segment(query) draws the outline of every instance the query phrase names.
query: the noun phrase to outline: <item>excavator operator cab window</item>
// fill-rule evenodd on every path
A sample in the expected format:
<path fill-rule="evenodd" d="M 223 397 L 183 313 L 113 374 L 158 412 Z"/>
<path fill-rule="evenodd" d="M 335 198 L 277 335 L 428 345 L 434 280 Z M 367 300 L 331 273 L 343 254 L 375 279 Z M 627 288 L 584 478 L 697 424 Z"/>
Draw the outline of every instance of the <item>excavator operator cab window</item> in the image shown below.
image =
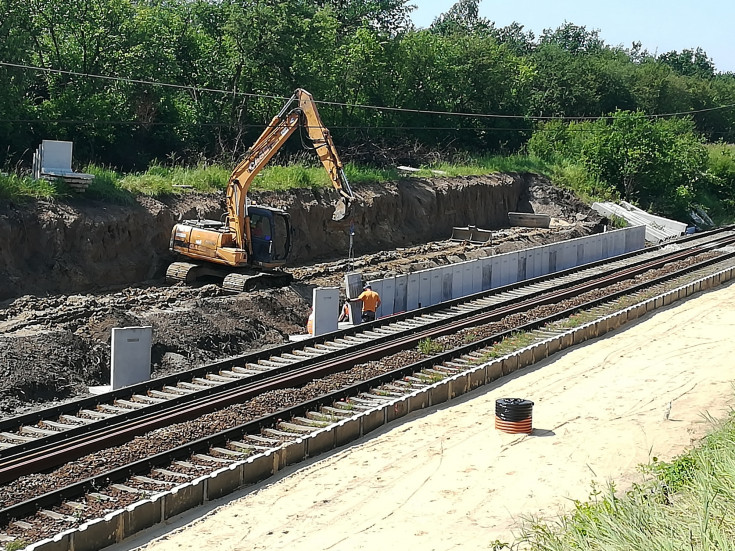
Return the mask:
<path fill-rule="evenodd" d="M 250 218 L 251 232 L 254 260 L 262 262 L 267 262 L 271 260 L 271 253 L 272 231 L 270 219 L 266 216 L 256 214 L 252 214 Z"/>

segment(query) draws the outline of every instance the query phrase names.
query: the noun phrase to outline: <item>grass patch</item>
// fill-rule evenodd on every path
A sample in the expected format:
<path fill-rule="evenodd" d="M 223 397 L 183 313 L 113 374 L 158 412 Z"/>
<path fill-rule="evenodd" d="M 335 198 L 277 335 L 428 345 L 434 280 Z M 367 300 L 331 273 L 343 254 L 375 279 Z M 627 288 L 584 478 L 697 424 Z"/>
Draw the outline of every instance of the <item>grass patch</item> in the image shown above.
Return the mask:
<path fill-rule="evenodd" d="M 427 355 L 431 355 L 438 354 L 444 351 L 444 346 L 440 343 L 433 340 L 427 337 L 427 338 L 420 340 L 418 345 L 418 349 L 422 354 Z"/>
<path fill-rule="evenodd" d="M 697 447 L 666 463 L 653 458 L 652 463 L 641 468 L 645 478 L 620 497 L 612 485 L 601 491 L 594 487 L 589 500 L 585 502 L 575 502 L 573 512 L 551 524 L 528 520 L 521 541 L 526 549 L 556 551 L 575 549 L 595 551 L 640 551 L 653 549 L 720 550 L 735 550 L 735 419 L 732 415 L 721 423 L 710 419 L 714 429 Z"/>
<path fill-rule="evenodd" d="M 0 174 L 0 200 L 12 200 L 21 202 L 39 199 L 48 199 L 61 196 L 68 192 L 68 188 L 65 190 L 60 189 L 55 183 L 44 180 L 35 180 L 29 176 L 20 176 L 16 174 Z"/>

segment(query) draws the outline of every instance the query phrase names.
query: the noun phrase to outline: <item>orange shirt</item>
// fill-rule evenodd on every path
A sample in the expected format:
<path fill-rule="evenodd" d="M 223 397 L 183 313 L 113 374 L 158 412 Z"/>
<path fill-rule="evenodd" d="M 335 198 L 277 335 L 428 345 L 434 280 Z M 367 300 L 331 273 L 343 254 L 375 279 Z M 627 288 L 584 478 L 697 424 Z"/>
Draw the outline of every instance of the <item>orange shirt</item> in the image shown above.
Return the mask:
<path fill-rule="evenodd" d="M 362 300 L 363 305 L 362 311 L 368 311 L 375 312 L 377 308 L 381 303 L 378 293 L 369 289 L 364 291 L 359 295 L 358 300 Z"/>

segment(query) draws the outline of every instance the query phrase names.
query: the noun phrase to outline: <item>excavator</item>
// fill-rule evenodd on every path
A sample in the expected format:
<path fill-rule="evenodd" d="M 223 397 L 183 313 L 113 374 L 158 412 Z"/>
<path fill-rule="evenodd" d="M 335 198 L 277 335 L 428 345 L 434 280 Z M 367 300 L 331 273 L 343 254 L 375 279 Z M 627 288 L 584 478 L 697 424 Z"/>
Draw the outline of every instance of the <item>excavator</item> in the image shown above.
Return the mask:
<path fill-rule="evenodd" d="M 291 250 L 292 233 L 289 214 L 281 209 L 251 203 L 247 195 L 249 189 L 256 176 L 298 128 L 304 128 L 335 189 L 339 195 L 332 218 L 337 222 L 349 216 L 354 197 L 328 129 L 324 127 L 311 94 L 301 88 L 297 90 L 249 149 L 230 175 L 226 190 L 227 211 L 220 220 L 185 220 L 175 225 L 171 232 L 170 250 L 188 259 L 172 263 L 167 269 L 166 281 L 170 283 L 183 282 L 190 284 L 207 277 L 221 278 L 224 290 L 237 293 L 255 288 L 265 283 L 269 286 L 280 286 L 290 282 L 290 275 L 280 270 L 285 264 Z"/>

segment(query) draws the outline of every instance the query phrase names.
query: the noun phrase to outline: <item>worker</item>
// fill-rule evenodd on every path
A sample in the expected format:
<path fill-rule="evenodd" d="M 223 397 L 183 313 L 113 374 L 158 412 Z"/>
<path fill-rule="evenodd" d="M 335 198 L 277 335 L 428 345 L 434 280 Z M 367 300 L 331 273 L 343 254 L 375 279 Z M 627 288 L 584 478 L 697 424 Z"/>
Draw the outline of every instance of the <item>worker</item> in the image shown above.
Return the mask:
<path fill-rule="evenodd" d="M 253 237 L 263 238 L 265 237 L 265 233 L 263 227 L 263 220 L 262 218 L 258 218 L 256 222 L 252 233 Z"/>
<path fill-rule="evenodd" d="M 367 322 L 374 321 L 376 316 L 376 309 L 382 304 L 378 293 L 372 290 L 371 284 L 366 284 L 363 291 L 357 298 L 362 302 L 362 321 Z"/>
<path fill-rule="evenodd" d="M 348 321 L 349 319 L 349 301 L 345 301 L 343 307 L 342 311 L 338 319 L 338 322 Z"/>
<path fill-rule="evenodd" d="M 314 313 L 313 308 L 312 308 L 308 317 L 307 324 L 307 332 L 308 334 L 313 336 L 314 334 Z"/>

